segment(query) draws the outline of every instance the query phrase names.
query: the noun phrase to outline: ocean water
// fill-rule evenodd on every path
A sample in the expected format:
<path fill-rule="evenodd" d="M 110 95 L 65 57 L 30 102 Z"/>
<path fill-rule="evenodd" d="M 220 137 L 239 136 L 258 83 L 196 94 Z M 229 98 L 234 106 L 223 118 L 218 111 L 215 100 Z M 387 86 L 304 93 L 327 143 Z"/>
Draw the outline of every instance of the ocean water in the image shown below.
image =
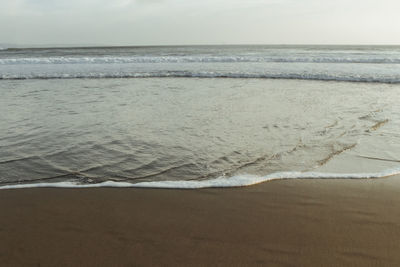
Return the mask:
<path fill-rule="evenodd" d="M 177 47 L 49 48 L 45 49 L 5 49 L 0 52 L 0 188 L 15 188 L 39 186 L 70 187 L 94 187 L 101 186 L 190 188 L 244 186 L 275 179 L 306 178 L 377 178 L 400 173 L 400 106 L 400 47 L 373 46 L 185 46 Z M 353 172 L 322 173 L 319 169 L 344 153 L 355 159 L 353 164 L 364 164 Z M 377 169 L 363 168 L 373 162 L 382 162 Z"/>

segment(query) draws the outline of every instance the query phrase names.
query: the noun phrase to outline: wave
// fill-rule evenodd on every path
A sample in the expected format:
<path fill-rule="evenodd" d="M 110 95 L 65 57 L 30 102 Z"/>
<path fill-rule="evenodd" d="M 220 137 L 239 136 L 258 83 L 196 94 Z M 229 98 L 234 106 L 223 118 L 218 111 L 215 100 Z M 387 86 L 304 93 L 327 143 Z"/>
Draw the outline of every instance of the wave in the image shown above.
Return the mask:
<path fill-rule="evenodd" d="M 215 56 L 138 56 L 116 57 L 109 56 L 95 57 L 37 57 L 15 58 L 6 58 L 0 59 L 0 65 L 38 64 L 112 64 L 147 63 L 224 63 L 247 62 L 257 62 L 261 63 L 265 62 L 286 63 L 356 63 L 360 64 L 364 63 L 369 64 L 400 64 L 400 57 L 391 55 L 378 57 L 373 57 L 369 55 L 357 56 L 333 56 L 288 56 Z"/>
<path fill-rule="evenodd" d="M 182 71 L 157 71 L 153 72 L 111 73 L 94 72 L 82 73 L 34 73 L 12 74 L 0 74 L 0 80 L 16 80 L 39 79 L 96 79 L 119 78 L 236 78 L 275 79 L 288 79 L 309 80 L 332 81 L 357 82 L 376 83 L 381 83 L 396 84 L 400 83 L 400 75 L 394 76 L 376 76 L 344 74 L 314 73 L 253 73 L 231 72 Z"/>
<path fill-rule="evenodd" d="M 226 177 L 222 176 L 215 179 L 195 181 L 159 181 L 134 183 L 109 181 L 92 184 L 78 184 L 71 182 L 43 183 L 9 185 L 1 186 L 0 189 L 13 189 L 36 188 L 95 188 L 106 187 L 129 188 L 149 188 L 172 189 L 190 189 L 213 188 L 223 188 L 242 187 L 254 185 L 273 180 L 294 179 L 361 179 L 382 178 L 400 174 L 400 167 L 396 168 L 388 169 L 381 172 L 373 173 L 331 173 L 309 172 L 279 172 L 270 174 L 265 176 L 245 175 L 241 175 L 230 177 Z"/>

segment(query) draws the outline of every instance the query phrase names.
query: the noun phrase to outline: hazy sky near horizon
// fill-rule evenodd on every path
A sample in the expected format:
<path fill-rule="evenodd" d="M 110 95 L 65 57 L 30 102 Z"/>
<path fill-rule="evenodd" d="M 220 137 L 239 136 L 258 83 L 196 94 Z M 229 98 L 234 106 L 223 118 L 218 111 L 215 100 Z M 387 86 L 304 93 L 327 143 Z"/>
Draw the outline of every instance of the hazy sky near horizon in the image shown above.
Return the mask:
<path fill-rule="evenodd" d="M 400 1 L 396 0 L 228 0 L 111 0 L 0 0 L 0 43 L 5 43 L 25 45 L 35 44 L 108 45 L 159 45 L 182 44 L 400 44 L 400 21 L 398 13 L 400 9 Z"/>

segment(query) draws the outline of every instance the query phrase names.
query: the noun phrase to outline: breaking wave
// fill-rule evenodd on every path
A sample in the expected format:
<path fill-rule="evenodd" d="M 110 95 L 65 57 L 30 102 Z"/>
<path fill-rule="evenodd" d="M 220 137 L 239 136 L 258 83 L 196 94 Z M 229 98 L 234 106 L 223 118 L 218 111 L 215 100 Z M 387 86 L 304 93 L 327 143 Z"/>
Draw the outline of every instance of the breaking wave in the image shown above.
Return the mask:
<path fill-rule="evenodd" d="M 15 58 L 6 58 L 0 59 L 0 65 L 38 64 L 113 64 L 136 63 L 221 63 L 250 62 L 256 62 L 261 63 L 265 62 L 286 63 L 332 63 L 385 64 L 400 64 L 400 57 L 398 56 L 393 57 L 385 56 L 365 56 L 344 55 L 340 56 L 336 55 L 330 56 L 295 56 L 291 57 L 285 56 L 134 56 L 116 57 L 112 56 L 90 57 L 37 57 Z"/>
<path fill-rule="evenodd" d="M 202 78 L 245 78 L 268 79 L 290 79 L 309 80 L 332 81 L 362 82 L 373 83 L 383 83 L 396 84 L 400 83 L 400 75 L 394 76 L 365 75 L 328 73 L 254 73 L 232 72 L 183 71 L 156 71 L 154 72 L 134 72 L 130 73 L 126 72 L 121 73 L 117 72 L 112 73 L 106 72 L 68 73 L 33 73 L 11 74 L 0 74 L 0 80 L 14 80 L 37 79 L 96 79 L 119 78 Z"/>

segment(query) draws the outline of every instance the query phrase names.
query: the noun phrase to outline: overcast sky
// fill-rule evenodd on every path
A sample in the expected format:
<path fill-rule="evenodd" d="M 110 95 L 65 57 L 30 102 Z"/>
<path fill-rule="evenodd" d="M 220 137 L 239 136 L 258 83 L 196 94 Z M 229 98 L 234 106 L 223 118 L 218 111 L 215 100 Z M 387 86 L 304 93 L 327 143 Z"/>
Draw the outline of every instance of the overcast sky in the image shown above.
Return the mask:
<path fill-rule="evenodd" d="M 24 45 L 35 44 L 110 45 L 159 45 L 182 44 L 400 44 L 400 0 L 394 0 L 188 0 L 0 0 L 0 43 L 8 43 Z"/>

